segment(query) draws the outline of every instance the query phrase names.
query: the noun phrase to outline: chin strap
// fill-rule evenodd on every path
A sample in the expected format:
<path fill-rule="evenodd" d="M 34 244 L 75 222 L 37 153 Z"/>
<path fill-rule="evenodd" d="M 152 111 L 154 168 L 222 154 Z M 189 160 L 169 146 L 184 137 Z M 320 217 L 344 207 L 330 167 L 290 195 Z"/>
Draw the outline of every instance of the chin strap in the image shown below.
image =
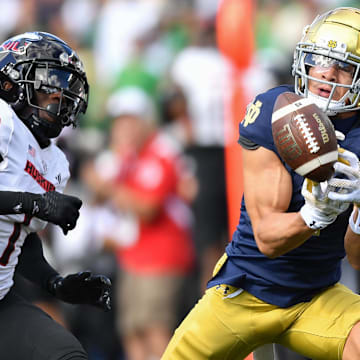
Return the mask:
<path fill-rule="evenodd" d="M 322 110 L 329 116 L 334 116 L 338 114 L 340 109 L 345 106 L 345 100 L 347 96 L 347 94 L 340 100 L 339 101 L 333 100 L 330 101 L 328 107 L 326 108 L 327 102 L 328 104 L 328 99 L 314 94 L 312 92 L 308 91 L 308 93 L 307 98 L 311 100 Z"/>

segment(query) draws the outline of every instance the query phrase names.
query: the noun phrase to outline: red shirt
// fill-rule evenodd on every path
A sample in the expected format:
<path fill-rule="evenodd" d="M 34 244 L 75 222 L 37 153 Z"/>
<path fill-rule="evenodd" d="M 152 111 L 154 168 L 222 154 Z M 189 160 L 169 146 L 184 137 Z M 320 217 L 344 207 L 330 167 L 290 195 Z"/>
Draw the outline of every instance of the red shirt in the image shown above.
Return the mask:
<path fill-rule="evenodd" d="M 126 174 L 122 176 L 121 182 L 127 186 L 138 196 L 143 199 L 159 205 L 160 211 L 152 222 L 140 222 L 138 239 L 132 246 L 119 248 L 117 255 L 119 261 L 125 269 L 138 273 L 154 274 L 169 273 L 185 273 L 191 268 L 194 258 L 194 252 L 190 230 L 190 210 L 186 205 L 176 194 L 176 188 L 180 175 L 180 155 L 171 142 L 163 135 L 155 134 L 148 142 L 137 157 L 128 164 Z"/>

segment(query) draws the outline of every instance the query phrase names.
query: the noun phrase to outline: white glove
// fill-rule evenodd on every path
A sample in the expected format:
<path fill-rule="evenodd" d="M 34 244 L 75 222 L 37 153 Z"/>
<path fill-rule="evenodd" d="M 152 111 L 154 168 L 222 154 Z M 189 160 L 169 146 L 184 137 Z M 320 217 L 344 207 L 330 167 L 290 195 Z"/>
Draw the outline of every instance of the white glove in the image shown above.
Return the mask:
<path fill-rule="evenodd" d="M 305 199 L 305 203 L 300 210 L 300 214 L 308 227 L 315 230 L 323 229 L 335 221 L 338 215 L 343 212 L 348 208 L 349 204 L 331 200 L 327 195 L 327 182 L 320 184 L 312 181 L 306 178 L 303 184 L 301 193 Z"/>
<path fill-rule="evenodd" d="M 335 174 L 328 182 L 328 195 L 329 199 L 348 204 L 353 203 L 360 204 L 360 170 L 358 157 L 353 153 L 343 149 L 339 149 L 339 160 L 334 164 Z"/>

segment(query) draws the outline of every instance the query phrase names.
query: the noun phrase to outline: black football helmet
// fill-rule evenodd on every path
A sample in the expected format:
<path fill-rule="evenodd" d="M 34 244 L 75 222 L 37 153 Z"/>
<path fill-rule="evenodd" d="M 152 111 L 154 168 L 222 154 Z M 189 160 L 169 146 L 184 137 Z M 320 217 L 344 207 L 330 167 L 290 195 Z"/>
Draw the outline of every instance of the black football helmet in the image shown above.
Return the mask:
<path fill-rule="evenodd" d="M 7 39 L 0 47 L 0 97 L 9 103 L 20 118 L 30 129 L 38 140 L 48 142 L 50 138 L 58 137 L 63 127 L 71 125 L 76 126 L 79 113 L 85 113 L 87 108 L 89 87 L 82 62 L 74 50 L 61 39 L 51 34 L 43 32 L 29 32 Z M 36 91 L 48 94 L 59 93 L 60 102 L 42 107 L 37 103 Z M 46 111 L 54 121 L 49 121 L 39 116 L 39 110 Z"/>

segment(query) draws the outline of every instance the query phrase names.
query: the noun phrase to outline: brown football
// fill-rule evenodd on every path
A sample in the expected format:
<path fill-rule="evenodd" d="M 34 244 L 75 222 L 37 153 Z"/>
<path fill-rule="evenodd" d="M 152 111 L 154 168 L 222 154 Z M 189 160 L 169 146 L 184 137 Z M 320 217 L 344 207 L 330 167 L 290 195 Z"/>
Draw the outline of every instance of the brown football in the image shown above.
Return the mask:
<path fill-rule="evenodd" d="M 284 92 L 278 96 L 275 103 L 272 116 L 272 131 L 274 142 L 279 153 L 283 160 L 297 173 L 302 176 L 318 182 L 328 180 L 334 172 L 333 165 L 337 160 L 338 156 L 336 135 L 335 130 L 330 120 L 324 112 L 316 105 L 308 99 L 291 92 Z"/>

